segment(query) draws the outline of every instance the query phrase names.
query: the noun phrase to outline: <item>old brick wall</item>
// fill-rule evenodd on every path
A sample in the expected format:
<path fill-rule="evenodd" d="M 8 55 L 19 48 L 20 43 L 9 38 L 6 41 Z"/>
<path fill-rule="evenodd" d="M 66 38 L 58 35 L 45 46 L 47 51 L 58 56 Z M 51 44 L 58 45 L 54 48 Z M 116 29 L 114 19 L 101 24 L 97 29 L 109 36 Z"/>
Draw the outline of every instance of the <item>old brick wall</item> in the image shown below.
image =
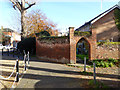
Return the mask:
<path fill-rule="evenodd" d="M 42 43 L 37 40 L 36 41 L 36 55 L 37 57 L 42 59 L 51 61 L 56 62 L 65 63 L 69 63 L 70 61 L 69 62 L 70 58 L 70 45 L 68 43 L 64 43 L 62 44 L 56 43 L 52 44 Z"/>
<path fill-rule="evenodd" d="M 103 45 L 101 46 L 97 46 L 96 51 L 97 51 L 96 58 L 97 59 L 107 59 L 111 58 L 116 59 L 120 59 L 120 45 Z"/>
<path fill-rule="evenodd" d="M 94 29 L 95 31 L 96 29 L 97 37 L 97 41 L 100 40 L 105 40 L 109 39 L 109 41 L 112 37 L 113 39 L 113 41 L 118 41 L 118 38 L 120 38 L 120 33 L 117 27 L 116 27 L 114 14 L 114 10 L 111 11 L 107 14 L 100 18 L 92 24 L 92 26 Z"/>
<path fill-rule="evenodd" d="M 89 49 L 89 60 L 99 59 L 112 58 L 116 59 L 120 59 L 119 54 L 120 56 L 119 46 L 110 46 L 108 47 L 104 46 L 98 47 L 97 45 L 96 34 L 96 30 L 92 28 L 91 31 L 92 35 L 88 37 L 84 36 L 74 36 L 74 28 L 72 27 L 69 28 L 69 32 L 70 34 L 69 39 L 67 39 L 63 38 L 62 40 L 58 39 L 49 39 L 53 41 L 48 42 L 50 41 L 47 39 L 46 39 L 42 41 L 40 40 L 42 39 L 36 40 L 36 53 L 37 57 L 41 58 L 42 59 L 51 61 L 55 62 L 66 63 L 76 63 L 76 46 L 79 40 L 83 39 L 82 38 L 86 40 L 89 44 L 90 48 Z"/>

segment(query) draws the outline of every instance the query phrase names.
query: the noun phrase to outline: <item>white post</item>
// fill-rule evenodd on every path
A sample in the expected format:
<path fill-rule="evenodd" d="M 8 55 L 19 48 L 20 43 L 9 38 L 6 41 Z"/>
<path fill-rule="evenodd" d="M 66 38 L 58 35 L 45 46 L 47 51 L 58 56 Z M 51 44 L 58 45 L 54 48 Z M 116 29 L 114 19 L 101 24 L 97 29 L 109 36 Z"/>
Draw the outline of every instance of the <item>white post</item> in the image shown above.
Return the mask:
<path fill-rule="evenodd" d="M 28 58 L 27 56 L 28 62 L 28 66 L 29 64 L 29 52 L 28 50 L 28 56 L 27 54 Z"/>
<path fill-rule="evenodd" d="M 20 81 L 19 80 L 19 60 L 17 58 L 16 63 L 16 82 Z"/>
<path fill-rule="evenodd" d="M 86 72 L 86 57 L 84 57 L 84 72 Z"/>
<path fill-rule="evenodd" d="M 94 69 L 93 78 L 94 76 L 94 82 L 96 85 L 96 70 L 95 63 L 93 63 Z"/>
<path fill-rule="evenodd" d="M 25 50 L 23 50 L 23 58 L 25 61 L 26 55 Z"/>

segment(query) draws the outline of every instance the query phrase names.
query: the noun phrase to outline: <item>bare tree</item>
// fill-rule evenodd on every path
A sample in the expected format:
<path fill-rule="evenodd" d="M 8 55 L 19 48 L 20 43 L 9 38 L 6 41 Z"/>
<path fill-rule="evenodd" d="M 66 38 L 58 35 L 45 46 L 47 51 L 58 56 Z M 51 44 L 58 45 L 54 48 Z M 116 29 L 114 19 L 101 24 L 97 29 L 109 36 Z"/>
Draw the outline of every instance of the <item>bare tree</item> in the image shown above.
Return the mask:
<path fill-rule="evenodd" d="M 24 31 L 25 23 L 24 22 L 25 18 L 25 14 L 26 10 L 30 8 L 34 5 L 35 5 L 35 2 L 30 4 L 29 2 L 25 0 L 21 0 L 21 2 L 18 0 L 9 0 L 12 2 L 13 6 L 13 7 L 16 11 L 16 8 L 20 11 L 21 15 L 21 40 L 23 40 L 25 36 L 25 29 Z M 26 4 L 29 6 L 25 7 L 25 5 Z"/>

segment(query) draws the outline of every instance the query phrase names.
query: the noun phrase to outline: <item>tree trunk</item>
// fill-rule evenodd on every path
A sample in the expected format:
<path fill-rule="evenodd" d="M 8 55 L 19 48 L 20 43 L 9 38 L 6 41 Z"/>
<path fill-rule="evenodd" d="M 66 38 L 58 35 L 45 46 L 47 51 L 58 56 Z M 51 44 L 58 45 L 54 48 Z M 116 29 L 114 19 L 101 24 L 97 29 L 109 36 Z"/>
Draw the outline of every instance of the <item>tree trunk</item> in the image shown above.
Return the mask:
<path fill-rule="evenodd" d="M 24 33 L 25 35 L 24 29 L 25 23 L 24 25 L 25 15 L 25 9 L 24 11 L 25 5 L 25 0 L 21 0 L 22 7 L 21 8 L 21 40 L 23 40 L 25 38 Z"/>
<path fill-rule="evenodd" d="M 21 40 L 22 40 L 25 38 L 24 34 L 25 36 L 25 31 L 24 33 L 25 29 L 24 31 L 25 23 L 24 24 L 25 16 L 25 11 L 22 11 L 21 14 Z"/>

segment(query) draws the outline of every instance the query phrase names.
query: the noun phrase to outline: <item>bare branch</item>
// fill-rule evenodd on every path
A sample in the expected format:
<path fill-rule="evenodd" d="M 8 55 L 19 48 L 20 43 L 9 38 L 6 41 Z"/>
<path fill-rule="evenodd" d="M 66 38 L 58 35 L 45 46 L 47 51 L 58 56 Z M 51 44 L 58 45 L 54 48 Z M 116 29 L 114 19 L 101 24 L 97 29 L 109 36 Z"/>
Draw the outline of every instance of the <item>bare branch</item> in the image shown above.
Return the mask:
<path fill-rule="evenodd" d="M 16 6 L 20 11 L 21 13 L 21 9 L 22 5 L 21 6 L 20 2 L 16 2 Z"/>
<path fill-rule="evenodd" d="M 26 10 L 32 6 L 36 4 L 35 3 L 31 4 L 27 3 L 29 6 L 23 10 Z"/>
<path fill-rule="evenodd" d="M 19 1 L 17 0 L 10 0 L 13 4 L 13 8 L 16 10 L 15 6 L 16 7 L 17 7 L 21 13 L 21 5 Z"/>
<path fill-rule="evenodd" d="M 14 9 L 15 9 L 16 4 L 14 0 L 9 0 L 12 2 Z"/>
<path fill-rule="evenodd" d="M 16 11 L 16 7 L 15 9 L 16 5 L 13 5 L 13 7 Z"/>

